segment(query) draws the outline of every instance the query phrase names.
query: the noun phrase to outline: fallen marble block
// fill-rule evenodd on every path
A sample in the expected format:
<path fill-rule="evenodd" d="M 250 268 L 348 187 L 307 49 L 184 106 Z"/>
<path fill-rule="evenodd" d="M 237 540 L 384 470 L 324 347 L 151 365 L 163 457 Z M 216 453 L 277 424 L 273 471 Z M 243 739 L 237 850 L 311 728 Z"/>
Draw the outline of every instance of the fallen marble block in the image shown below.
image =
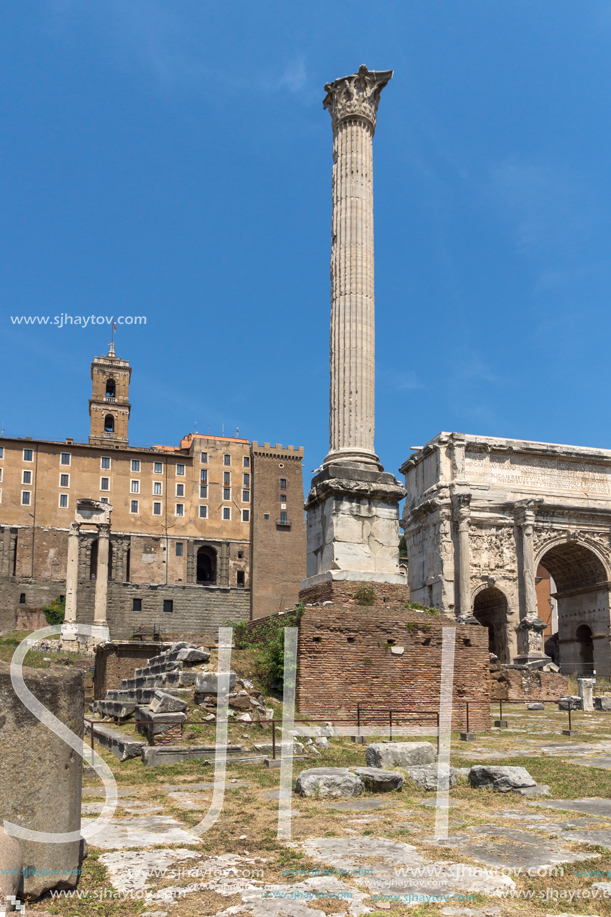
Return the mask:
<path fill-rule="evenodd" d="M 469 778 L 471 785 L 475 787 L 490 786 L 498 792 L 507 792 L 514 789 L 526 787 L 536 787 L 536 782 L 524 767 L 476 765 L 470 769 Z"/>
<path fill-rule="evenodd" d="M 360 778 L 366 789 L 375 793 L 389 792 L 395 790 L 399 791 L 403 788 L 404 780 L 404 776 L 396 771 L 386 770 L 373 767 L 358 767 L 352 769 L 356 775 Z"/>
<path fill-rule="evenodd" d="M 323 767 L 304 770 L 298 775 L 295 788 L 299 795 L 307 797 L 351 797 L 359 795 L 363 792 L 363 783 L 357 775 L 352 773 L 346 768 L 327 768 Z"/>
<path fill-rule="evenodd" d="M 594 706 L 596 710 L 605 711 L 611 711 L 611 697 L 606 696 L 594 697 Z"/>
<path fill-rule="evenodd" d="M 529 798 L 533 797 L 546 796 L 550 796 L 550 787 L 547 785 L 536 785 L 534 786 L 513 788 L 512 792 L 516 793 Z"/>
<path fill-rule="evenodd" d="M 537 702 L 527 703 L 527 709 L 530 710 L 537 711 L 544 710 L 545 708 L 543 703 Z"/>
<path fill-rule="evenodd" d="M 387 743 L 375 743 L 368 746 L 366 750 L 366 764 L 370 767 L 384 768 L 388 769 L 394 766 L 405 767 L 424 765 L 434 762 L 436 757 L 436 749 L 430 742 L 389 742 Z"/>
<path fill-rule="evenodd" d="M 211 694 L 218 695 L 219 691 L 219 677 L 217 673 L 198 673 L 195 680 L 195 694 Z M 231 672 L 229 676 L 229 691 L 233 690 L 237 677 L 235 672 Z"/>
<path fill-rule="evenodd" d="M 163 691 L 157 688 L 150 704 L 150 711 L 153 713 L 169 713 L 184 712 L 187 708 L 187 703 L 183 700 L 176 696 Z"/>
<path fill-rule="evenodd" d="M 438 787 L 438 768 L 437 764 L 431 764 L 427 765 L 404 768 L 407 775 L 420 789 L 428 791 L 437 791 Z M 457 774 L 455 768 L 449 767 L 449 789 L 457 785 Z"/>

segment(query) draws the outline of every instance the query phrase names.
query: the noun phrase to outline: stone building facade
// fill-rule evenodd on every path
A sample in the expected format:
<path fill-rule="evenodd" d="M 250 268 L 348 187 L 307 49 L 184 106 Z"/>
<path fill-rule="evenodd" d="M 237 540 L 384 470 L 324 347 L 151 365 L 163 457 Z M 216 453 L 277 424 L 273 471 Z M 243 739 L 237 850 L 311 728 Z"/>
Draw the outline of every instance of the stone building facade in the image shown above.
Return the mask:
<path fill-rule="evenodd" d="M 14 628 L 18 605 L 41 606 L 65 593 L 70 527 L 79 518 L 75 561 L 78 567 L 77 620 L 93 624 L 98 565 L 106 534 L 77 516 L 77 501 L 92 501 L 110 506 L 106 616 L 112 638 L 129 638 L 140 626 L 157 624 L 163 633 L 206 633 L 227 620 L 241 621 L 267 614 L 295 603 L 305 571 L 305 517 L 303 508 L 302 449 L 192 433 L 184 437 L 178 446 L 130 447 L 128 437 L 130 364 L 116 357 L 112 346 L 109 354 L 92 362 L 91 428 L 88 442 L 0 438 L 0 629 Z"/>
<path fill-rule="evenodd" d="M 413 600 L 434 606 L 463 620 L 473 617 L 489 629 L 490 649 L 505 663 L 544 661 L 550 651 L 564 673 L 611 675 L 611 629 L 609 592 L 611 587 L 611 451 L 442 432 L 408 459 L 401 468 L 408 493 L 402 523 L 407 540 L 409 585 Z M 550 574 L 558 626 L 554 645 L 544 641 L 545 623 L 535 590 L 542 569 Z"/>

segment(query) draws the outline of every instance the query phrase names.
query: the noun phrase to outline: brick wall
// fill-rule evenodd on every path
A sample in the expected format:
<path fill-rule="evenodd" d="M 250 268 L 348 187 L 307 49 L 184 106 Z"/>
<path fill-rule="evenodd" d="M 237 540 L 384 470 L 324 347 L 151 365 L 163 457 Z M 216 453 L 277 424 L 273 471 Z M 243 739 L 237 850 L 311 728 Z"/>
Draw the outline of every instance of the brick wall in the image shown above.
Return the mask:
<path fill-rule="evenodd" d="M 453 623 L 427 614 L 404 609 L 375 606 L 367 608 L 334 605 L 323 607 L 307 608 L 300 623 L 297 701 L 301 713 L 324 719 L 348 718 L 356 721 L 357 703 L 380 705 L 398 711 L 438 711 L 439 703 L 442 631 Z M 465 701 L 470 701 L 470 728 L 479 731 L 490 729 L 490 689 L 488 632 L 479 626 L 457 625 L 454 676 L 453 724 L 456 729 L 465 727 Z M 404 647 L 403 655 L 392 655 L 388 643 L 391 639 L 397 647 Z"/>
<path fill-rule="evenodd" d="M 168 649 L 168 644 L 158 642 L 136 641 L 125 642 L 100 644 L 95 650 L 94 696 L 95 700 L 104 698 L 107 690 L 118 689 L 122 679 L 133 677 L 135 670 L 146 665 L 146 660 L 156 656 Z"/>
<path fill-rule="evenodd" d="M 306 574 L 306 543 L 302 469 L 303 449 L 299 448 L 253 444 L 251 452 L 253 481 L 252 496 L 252 592 L 251 615 L 252 619 L 277 613 L 293 606 L 298 599 L 300 586 Z M 287 525 L 280 524 L 282 512 L 286 512 Z M 286 496 L 286 509 L 282 509 L 281 496 Z M 281 481 L 287 484 L 281 487 Z"/>
<path fill-rule="evenodd" d="M 375 604 L 406 604 L 411 600 L 408 585 L 395 585 L 379 583 L 370 583 L 351 581 L 328 581 L 301 590 L 300 599 L 304 604 L 327 601 L 333 601 L 341 605 L 355 606 L 359 604 L 354 595 L 362 589 L 373 589 L 375 594 Z"/>

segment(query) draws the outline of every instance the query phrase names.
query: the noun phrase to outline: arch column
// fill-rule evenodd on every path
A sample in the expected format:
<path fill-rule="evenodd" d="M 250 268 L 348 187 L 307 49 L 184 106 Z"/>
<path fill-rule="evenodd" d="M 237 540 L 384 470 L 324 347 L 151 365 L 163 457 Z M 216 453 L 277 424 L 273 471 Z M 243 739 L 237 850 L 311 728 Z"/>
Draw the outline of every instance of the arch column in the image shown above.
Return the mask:
<path fill-rule="evenodd" d="M 546 624 L 538 615 L 537 605 L 533 538 L 535 518 L 535 501 L 529 500 L 519 507 L 517 520 L 521 535 L 520 540 L 521 549 L 520 564 L 521 593 L 522 603 L 520 621 L 516 629 L 518 640 L 518 655 L 514 661 L 518 664 L 539 661 L 546 662 L 552 660 L 544 653 L 543 642 L 543 634 Z"/>
<path fill-rule="evenodd" d="M 455 497 L 454 515 L 457 522 L 458 538 L 458 618 L 465 619 L 471 615 L 471 590 L 469 533 L 471 510 L 471 494 L 460 494 Z"/>

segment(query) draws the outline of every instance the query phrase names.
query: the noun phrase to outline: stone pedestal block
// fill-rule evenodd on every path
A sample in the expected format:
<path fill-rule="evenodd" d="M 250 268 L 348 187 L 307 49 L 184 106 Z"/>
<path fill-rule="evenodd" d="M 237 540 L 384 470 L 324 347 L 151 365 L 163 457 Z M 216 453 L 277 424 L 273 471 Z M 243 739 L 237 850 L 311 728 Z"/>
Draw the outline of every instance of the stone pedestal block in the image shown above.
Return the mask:
<path fill-rule="evenodd" d="M 307 543 L 307 579 L 301 587 L 306 588 L 329 579 L 346 579 L 357 581 L 399 584 L 405 583 L 405 578 L 400 571 L 398 546 L 400 537 L 398 505 L 405 492 L 392 475 L 347 465 L 331 465 L 315 476 L 306 504 L 308 512 Z"/>

